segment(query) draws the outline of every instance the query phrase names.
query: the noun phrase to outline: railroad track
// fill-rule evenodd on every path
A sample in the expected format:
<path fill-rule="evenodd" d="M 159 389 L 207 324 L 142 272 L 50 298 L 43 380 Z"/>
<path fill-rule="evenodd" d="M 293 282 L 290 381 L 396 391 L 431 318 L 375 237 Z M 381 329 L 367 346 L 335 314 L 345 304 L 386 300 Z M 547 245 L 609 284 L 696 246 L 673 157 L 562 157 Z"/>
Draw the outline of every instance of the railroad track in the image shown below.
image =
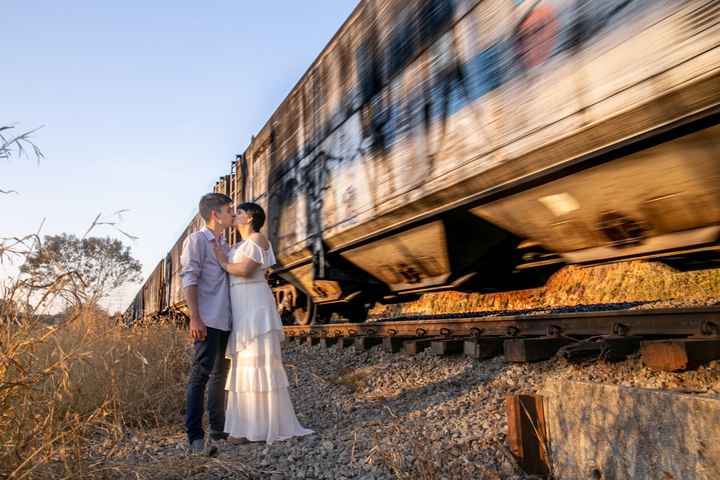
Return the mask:
<path fill-rule="evenodd" d="M 284 326 L 285 335 L 291 337 L 431 337 L 478 337 L 591 336 L 605 335 L 626 336 L 720 336 L 720 307 L 700 308 L 687 308 L 601 311 L 525 315 L 475 316 L 471 314 L 441 316 L 435 315 L 369 321 L 361 324 L 349 323 L 333 323 L 321 325 L 295 326 Z"/>
<path fill-rule="evenodd" d="M 394 353 L 403 350 L 407 353 L 415 354 L 429 348 L 437 355 L 464 353 L 478 359 L 487 359 L 502 354 L 508 362 L 529 362 L 545 360 L 559 354 L 571 361 L 593 358 L 603 358 L 610 361 L 619 361 L 641 349 L 644 364 L 652 368 L 675 371 L 694 368 L 706 362 L 720 358 L 720 307 L 704 308 L 684 308 L 645 310 L 626 310 L 560 313 L 528 315 L 476 316 L 469 314 L 442 316 L 415 316 L 411 319 L 389 319 L 358 324 L 348 323 L 302 326 L 285 326 L 284 331 L 291 340 L 300 339 L 311 345 L 319 343 L 326 347 L 337 344 L 343 348 L 351 346 L 362 351 L 382 343 L 385 352 Z"/>

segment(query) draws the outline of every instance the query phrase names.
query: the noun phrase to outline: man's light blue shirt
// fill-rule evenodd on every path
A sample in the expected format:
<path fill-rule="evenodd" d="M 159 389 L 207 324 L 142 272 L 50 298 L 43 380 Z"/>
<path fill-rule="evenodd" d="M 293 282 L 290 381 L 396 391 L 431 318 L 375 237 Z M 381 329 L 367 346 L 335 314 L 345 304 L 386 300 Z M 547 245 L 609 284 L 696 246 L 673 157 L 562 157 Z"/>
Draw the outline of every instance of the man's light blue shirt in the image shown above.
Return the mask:
<path fill-rule="evenodd" d="M 183 289 L 196 284 L 197 288 L 199 314 L 204 324 L 208 327 L 230 332 L 232 323 L 228 276 L 217 260 L 213 251 L 212 241 L 214 240 L 214 233 L 206 227 L 188 236 L 183 243 L 182 252 L 180 259 L 181 267 L 180 275 Z M 230 248 L 222 236 L 218 241 L 228 255 Z"/>

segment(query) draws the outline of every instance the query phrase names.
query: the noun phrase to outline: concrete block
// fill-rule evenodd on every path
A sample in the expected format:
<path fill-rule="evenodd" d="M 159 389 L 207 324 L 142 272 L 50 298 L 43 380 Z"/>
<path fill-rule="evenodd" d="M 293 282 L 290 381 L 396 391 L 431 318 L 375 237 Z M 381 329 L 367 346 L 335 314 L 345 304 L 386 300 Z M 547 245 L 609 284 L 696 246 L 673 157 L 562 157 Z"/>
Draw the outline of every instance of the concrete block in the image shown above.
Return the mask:
<path fill-rule="evenodd" d="M 697 480 L 720 479 L 720 399 L 654 390 L 559 380 L 547 381 L 542 392 L 554 475 L 559 479 L 599 479 L 628 480 L 632 479 Z"/>

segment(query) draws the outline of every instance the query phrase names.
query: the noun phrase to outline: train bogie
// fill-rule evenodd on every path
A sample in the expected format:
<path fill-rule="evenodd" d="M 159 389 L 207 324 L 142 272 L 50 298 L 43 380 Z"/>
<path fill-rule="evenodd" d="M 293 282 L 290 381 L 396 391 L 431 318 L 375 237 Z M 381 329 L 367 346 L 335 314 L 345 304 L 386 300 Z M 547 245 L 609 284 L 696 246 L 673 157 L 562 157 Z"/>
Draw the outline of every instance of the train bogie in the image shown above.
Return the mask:
<path fill-rule="evenodd" d="M 675 265 L 682 269 L 681 256 L 686 256 L 689 265 L 696 265 L 695 254 L 702 254 L 709 259 L 712 252 L 720 259 L 720 169 L 720 127 L 715 126 L 632 153 L 596 166 L 475 208 L 474 213 L 523 237 L 536 239 L 571 263 L 588 264 L 631 258 L 665 258 L 668 251 L 674 251 Z"/>

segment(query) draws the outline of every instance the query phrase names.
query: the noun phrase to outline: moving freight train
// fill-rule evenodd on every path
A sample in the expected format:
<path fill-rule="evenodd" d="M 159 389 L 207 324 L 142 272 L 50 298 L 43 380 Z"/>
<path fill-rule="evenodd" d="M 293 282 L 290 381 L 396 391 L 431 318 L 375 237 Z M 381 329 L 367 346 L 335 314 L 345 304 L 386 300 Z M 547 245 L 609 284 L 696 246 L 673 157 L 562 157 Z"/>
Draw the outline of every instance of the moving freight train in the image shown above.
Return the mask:
<path fill-rule="evenodd" d="M 285 323 L 325 322 L 335 314 L 352 321 L 365 321 L 370 304 L 409 301 L 424 292 L 447 290 L 490 292 L 539 287 L 564 264 L 589 265 L 633 259 L 656 259 L 681 270 L 720 267 L 720 2 L 716 0 L 363 0 L 231 168 L 215 187 L 239 202 L 256 201 L 268 211 L 266 231 L 276 249 L 278 262 L 270 278 Z M 126 313 L 128 321 L 182 311 L 183 303 L 178 273 L 182 240 L 203 223 L 197 216 L 151 275 Z"/>

